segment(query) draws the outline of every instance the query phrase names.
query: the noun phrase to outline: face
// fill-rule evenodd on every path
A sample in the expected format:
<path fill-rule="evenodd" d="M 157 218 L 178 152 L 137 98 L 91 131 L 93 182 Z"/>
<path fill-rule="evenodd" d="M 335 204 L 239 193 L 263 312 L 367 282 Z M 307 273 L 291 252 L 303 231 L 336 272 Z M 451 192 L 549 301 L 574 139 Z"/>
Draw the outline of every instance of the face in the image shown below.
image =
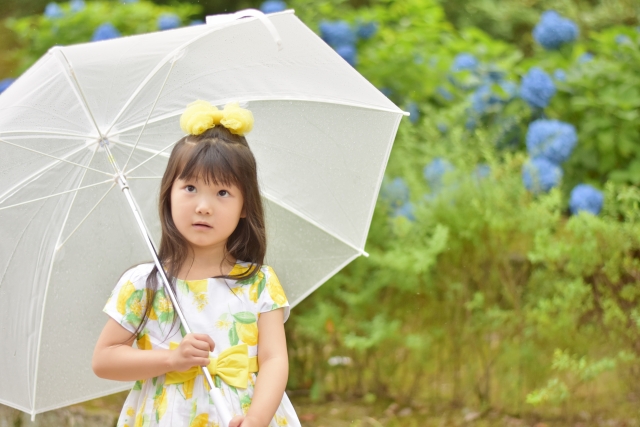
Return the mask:
<path fill-rule="evenodd" d="M 205 249 L 223 248 L 228 238 L 236 228 L 241 217 L 245 217 L 243 210 L 243 197 L 239 188 L 235 185 L 207 184 L 202 180 L 187 180 L 175 179 L 171 191 L 171 211 L 173 220 L 178 230 L 194 250 Z"/>

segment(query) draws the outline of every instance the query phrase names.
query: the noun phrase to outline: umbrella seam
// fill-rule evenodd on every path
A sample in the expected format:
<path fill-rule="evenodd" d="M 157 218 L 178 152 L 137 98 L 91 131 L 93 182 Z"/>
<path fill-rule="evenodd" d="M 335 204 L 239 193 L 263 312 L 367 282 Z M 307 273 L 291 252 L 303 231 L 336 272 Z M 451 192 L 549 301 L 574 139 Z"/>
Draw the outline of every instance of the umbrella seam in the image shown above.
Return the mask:
<path fill-rule="evenodd" d="M 282 97 L 259 97 L 237 98 L 224 98 L 211 101 L 213 105 L 222 105 L 230 101 L 246 102 L 279 101 L 313 102 L 331 104 L 360 108 L 368 110 L 378 111 L 394 113 L 406 116 L 405 112 L 399 109 L 395 110 L 388 108 L 347 101 L 328 99 L 315 99 L 299 97 Z M 181 111 L 168 113 L 162 115 L 148 121 L 148 124 L 154 124 L 181 115 L 184 110 L 179 110 Z M 126 132 L 139 128 L 143 124 L 139 123 L 117 131 L 112 135 L 120 135 Z"/>
<path fill-rule="evenodd" d="M 0 195 L 0 203 L 3 203 L 6 198 L 10 197 L 16 193 L 11 193 L 18 187 L 24 184 L 29 184 L 43 175 L 47 171 L 60 163 L 58 160 L 49 164 L 17 183 L 12 187 Z M 84 149 L 86 147 L 81 147 L 65 155 L 69 157 L 76 154 Z"/>
<path fill-rule="evenodd" d="M 382 181 L 387 167 L 390 156 L 391 151 L 393 147 L 398 128 L 399 128 L 400 122 L 403 116 L 399 116 L 394 127 L 393 131 L 391 133 L 391 139 L 388 144 L 387 151 L 385 157 L 384 163 L 381 168 L 377 181 L 376 187 L 378 190 L 374 195 L 373 201 L 370 204 L 371 208 L 368 216 L 368 220 L 365 232 L 363 241 L 361 243 L 364 247 L 370 229 L 375 209 L 377 199 L 378 199 Z"/>
<path fill-rule="evenodd" d="M 70 62 L 64 53 L 63 49 L 58 47 L 51 50 L 58 61 L 58 64 L 62 67 L 63 73 L 69 83 L 81 106 L 92 122 L 99 135 L 99 138 L 104 137 L 90 109 L 76 75 Z M 63 66 L 65 65 L 60 58 L 61 55 L 68 67 Z"/>
<path fill-rule="evenodd" d="M 305 215 L 294 208 L 285 203 L 278 201 L 274 198 L 266 193 L 264 193 L 261 195 L 276 205 L 294 214 L 300 218 L 306 221 L 310 224 L 329 235 L 337 240 L 353 249 L 362 255 L 367 254 L 364 250 L 359 248 L 353 244 L 345 240 L 331 231 L 324 228 L 321 224 Z"/>

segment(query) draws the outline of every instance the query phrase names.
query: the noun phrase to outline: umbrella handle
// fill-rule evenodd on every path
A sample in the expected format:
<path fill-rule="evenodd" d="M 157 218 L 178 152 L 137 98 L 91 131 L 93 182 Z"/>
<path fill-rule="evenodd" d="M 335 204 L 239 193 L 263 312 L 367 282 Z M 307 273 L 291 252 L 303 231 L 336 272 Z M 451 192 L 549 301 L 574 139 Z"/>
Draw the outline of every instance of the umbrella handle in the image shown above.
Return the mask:
<path fill-rule="evenodd" d="M 232 16 L 236 19 L 240 19 L 246 17 L 254 17 L 259 19 L 265 26 L 272 36 L 277 46 L 279 51 L 283 49 L 282 40 L 276 28 L 270 20 L 262 11 L 255 9 L 246 9 L 241 11 L 235 12 Z M 214 21 L 207 16 L 207 23 Z"/>

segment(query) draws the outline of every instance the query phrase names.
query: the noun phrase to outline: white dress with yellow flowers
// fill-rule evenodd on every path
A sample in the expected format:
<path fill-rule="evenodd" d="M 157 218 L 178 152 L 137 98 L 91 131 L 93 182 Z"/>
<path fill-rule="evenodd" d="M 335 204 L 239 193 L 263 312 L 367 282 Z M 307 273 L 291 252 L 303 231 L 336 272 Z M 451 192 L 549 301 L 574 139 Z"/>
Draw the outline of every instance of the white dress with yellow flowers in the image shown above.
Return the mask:
<path fill-rule="evenodd" d="M 255 278 L 244 282 L 219 279 L 209 279 L 190 281 L 177 280 L 177 299 L 193 332 L 209 334 L 216 344 L 214 356 L 233 346 L 247 344 L 249 357 L 257 356 L 258 329 L 256 319 L 263 313 L 283 307 L 285 322 L 289 314 L 289 305 L 283 290 L 273 270 L 269 266 L 264 266 Z M 210 400 L 204 376 L 196 370 L 193 378 L 170 385 L 166 375 L 136 382 L 126 400 L 116 427 L 218 427 L 220 423 L 215 407 Z M 120 279 L 106 305 L 104 311 L 129 331 L 133 332 L 140 323 L 146 302 L 145 287 L 147 278 L 153 264 L 142 264 L 127 271 Z M 183 338 L 183 332 L 178 319 L 173 327 L 173 307 L 161 286 L 155 296 L 150 317 L 143 331 L 137 336 L 137 346 L 142 349 L 166 349 L 175 348 Z M 257 375 L 250 372 L 245 388 L 231 386 L 215 377 L 234 415 L 244 415 L 250 406 Z M 269 427 L 300 426 L 296 413 L 285 393 Z M 240 274 L 249 264 L 239 261 L 230 274 Z"/>

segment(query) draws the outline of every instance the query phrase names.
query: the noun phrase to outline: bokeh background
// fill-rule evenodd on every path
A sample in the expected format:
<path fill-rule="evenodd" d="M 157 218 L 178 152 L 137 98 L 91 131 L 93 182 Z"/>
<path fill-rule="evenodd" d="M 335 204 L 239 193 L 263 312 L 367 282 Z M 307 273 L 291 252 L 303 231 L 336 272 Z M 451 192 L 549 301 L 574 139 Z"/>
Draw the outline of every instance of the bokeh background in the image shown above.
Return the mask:
<path fill-rule="evenodd" d="M 367 246 L 370 257 L 356 260 L 295 308 L 287 325 L 290 361 L 289 392 L 306 427 L 351 426 L 640 426 L 640 92 L 640 1 L 632 0 L 309 0 L 93 1 L 3 0 L 0 10 L 0 91 L 7 87 L 50 47 L 200 24 L 206 15 L 254 7 L 268 13 L 291 8 L 350 64 L 411 116 L 402 121 L 385 175 Z M 114 425 L 124 395 L 117 395 L 35 418 L 38 425 Z M 27 419 L 0 407 L 0 426 L 28 425 Z"/>

